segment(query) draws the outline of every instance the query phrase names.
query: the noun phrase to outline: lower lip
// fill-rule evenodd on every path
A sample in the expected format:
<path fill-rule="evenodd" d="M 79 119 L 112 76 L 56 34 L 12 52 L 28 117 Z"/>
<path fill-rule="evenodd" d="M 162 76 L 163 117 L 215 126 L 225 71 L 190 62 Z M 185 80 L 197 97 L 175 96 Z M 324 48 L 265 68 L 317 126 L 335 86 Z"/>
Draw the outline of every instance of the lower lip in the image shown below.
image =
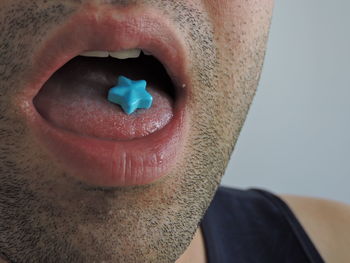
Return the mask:
<path fill-rule="evenodd" d="M 187 124 L 184 103 L 177 103 L 173 118 L 165 127 L 147 136 L 127 141 L 107 140 L 79 135 L 53 126 L 43 118 L 36 110 L 32 102 L 26 110 L 25 114 L 28 118 L 28 123 L 38 142 L 46 148 L 53 159 L 70 175 L 83 182 L 93 186 L 115 187 L 120 186 L 132 186 L 149 184 L 165 176 L 172 169 L 180 155 L 185 137 Z"/>

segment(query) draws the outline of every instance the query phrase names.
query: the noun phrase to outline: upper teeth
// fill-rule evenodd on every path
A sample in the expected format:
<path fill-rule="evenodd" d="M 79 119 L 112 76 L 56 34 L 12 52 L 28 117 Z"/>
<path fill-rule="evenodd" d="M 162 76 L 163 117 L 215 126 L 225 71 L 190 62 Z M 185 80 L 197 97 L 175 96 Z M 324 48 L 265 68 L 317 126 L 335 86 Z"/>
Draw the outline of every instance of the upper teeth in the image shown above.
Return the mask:
<path fill-rule="evenodd" d="M 137 58 L 139 57 L 141 53 L 141 49 L 128 49 L 130 50 L 112 51 L 114 52 L 102 51 L 90 51 L 80 54 L 81 56 L 94 57 L 106 57 L 110 56 L 119 59 Z M 150 55 L 150 53 L 146 51 L 144 51 L 142 52 L 146 55 Z"/>

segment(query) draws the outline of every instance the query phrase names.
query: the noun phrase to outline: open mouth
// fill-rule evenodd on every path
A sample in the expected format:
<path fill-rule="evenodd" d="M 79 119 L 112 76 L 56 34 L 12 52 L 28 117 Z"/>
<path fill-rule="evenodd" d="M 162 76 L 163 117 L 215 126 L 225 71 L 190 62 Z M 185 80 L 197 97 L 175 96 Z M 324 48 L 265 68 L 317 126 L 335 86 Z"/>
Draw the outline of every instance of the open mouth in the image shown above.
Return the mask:
<path fill-rule="evenodd" d="M 104 51 L 88 52 L 71 60 L 52 75 L 34 99 L 34 105 L 43 118 L 56 127 L 82 135 L 105 139 L 127 140 L 144 137 L 166 126 L 174 115 L 173 111 L 176 100 L 176 90 L 163 65 L 154 57 L 150 54 L 146 55 L 139 48 L 129 51 L 110 52 Z M 134 80 L 147 80 L 147 89 L 154 99 L 151 109 L 139 109 L 131 115 L 127 115 L 120 106 L 107 101 L 108 90 L 116 85 L 117 76 L 125 76 Z"/>
<path fill-rule="evenodd" d="M 34 56 L 33 67 L 26 73 L 24 90 L 15 101 L 27 119 L 28 126 L 34 137 L 56 164 L 63 169 L 65 173 L 89 185 L 110 187 L 142 185 L 152 183 L 168 174 L 181 158 L 189 127 L 189 115 L 186 107 L 190 85 L 188 74 L 184 41 L 180 38 L 167 19 L 159 15 L 153 10 L 134 11 L 130 9 L 118 15 L 119 10 L 110 10 L 106 5 L 102 7 L 80 11 L 46 41 Z M 148 109 L 139 109 L 129 115 L 124 113 L 120 106 L 107 101 L 108 90 L 115 86 L 119 75 L 134 80 L 147 80 L 147 91 L 153 96 L 153 105 Z"/>

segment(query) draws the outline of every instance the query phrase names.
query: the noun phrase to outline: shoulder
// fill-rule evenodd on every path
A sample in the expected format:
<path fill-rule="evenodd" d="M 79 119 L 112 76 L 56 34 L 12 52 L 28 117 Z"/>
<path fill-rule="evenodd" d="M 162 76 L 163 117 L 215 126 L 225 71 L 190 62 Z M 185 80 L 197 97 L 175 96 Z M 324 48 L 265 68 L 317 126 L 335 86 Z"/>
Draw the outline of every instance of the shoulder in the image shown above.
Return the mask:
<path fill-rule="evenodd" d="M 288 205 L 300 222 L 318 250 L 326 262 L 334 262 L 343 263 L 350 261 L 350 252 L 349 248 L 350 240 L 350 206 L 339 202 L 314 198 L 303 197 L 288 195 L 281 195 L 280 198 Z"/>

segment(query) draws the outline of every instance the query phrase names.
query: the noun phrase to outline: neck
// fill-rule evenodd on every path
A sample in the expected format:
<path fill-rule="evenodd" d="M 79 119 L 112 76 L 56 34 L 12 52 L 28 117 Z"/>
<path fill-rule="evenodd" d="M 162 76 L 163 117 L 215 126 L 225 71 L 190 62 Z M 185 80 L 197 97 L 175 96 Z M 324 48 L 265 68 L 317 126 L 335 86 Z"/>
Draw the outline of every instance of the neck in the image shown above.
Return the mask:
<path fill-rule="evenodd" d="M 200 228 L 198 228 L 196 232 L 192 241 L 187 249 L 186 249 L 184 253 L 175 263 L 190 263 L 188 262 L 195 263 L 206 263 L 206 251 L 204 239 L 203 234 Z"/>

